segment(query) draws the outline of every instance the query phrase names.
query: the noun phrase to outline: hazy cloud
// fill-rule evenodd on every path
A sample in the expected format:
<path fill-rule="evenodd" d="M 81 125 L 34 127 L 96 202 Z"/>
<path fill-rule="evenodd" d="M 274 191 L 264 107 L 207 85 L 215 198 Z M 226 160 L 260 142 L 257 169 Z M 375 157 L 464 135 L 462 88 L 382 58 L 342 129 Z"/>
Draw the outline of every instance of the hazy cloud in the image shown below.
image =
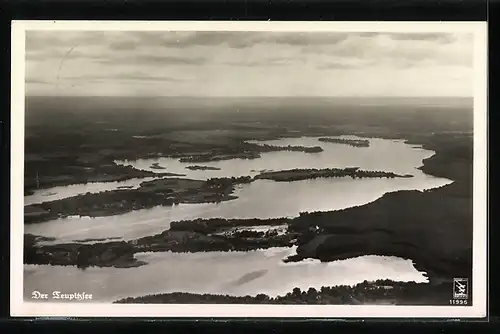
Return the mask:
<path fill-rule="evenodd" d="M 54 84 L 46 81 L 40 80 L 29 78 L 26 79 L 26 84 L 43 84 L 41 85 L 50 84 Z"/>
<path fill-rule="evenodd" d="M 115 42 L 110 44 L 110 49 L 115 50 L 132 50 L 136 49 L 139 45 L 139 43 L 134 41 L 128 40 L 129 41 L 125 40 L 126 41 L 121 41 Z"/>
<path fill-rule="evenodd" d="M 97 62 L 104 64 L 113 64 L 138 65 L 144 64 L 151 65 L 202 65 L 208 61 L 204 58 L 200 57 L 192 58 L 173 56 L 147 55 L 139 55 L 130 57 L 125 56 L 117 57 L 113 59 L 103 58 L 98 59 Z"/>
<path fill-rule="evenodd" d="M 98 75 L 89 75 L 85 76 L 85 80 L 103 81 L 107 81 L 119 79 L 121 80 L 154 81 L 167 82 L 165 81 L 174 82 L 179 82 L 183 81 L 177 78 L 165 76 L 157 76 L 145 75 L 138 73 L 119 73 L 112 76 Z M 74 80 L 78 81 L 81 80 L 81 76 L 73 77 L 69 76 L 62 79 L 67 80 Z"/>
<path fill-rule="evenodd" d="M 319 69 L 358 69 L 362 67 L 358 64 L 340 63 L 330 62 L 332 63 L 327 63 L 319 66 Z"/>
<path fill-rule="evenodd" d="M 394 40 L 400 40 L 419 41 L 417 40 L 435 41 L 443 43 L 450 43 L 454 41 L 455 37 L 451 34 L 447 34 L 443 33 L 439 34 L 433 33 L 395 33 L 391 34 L 386 34 Z"/>
<path fill-rule="evenodd" d="M 470 95 L 472 91 L 472 35 L 444 33 L 404 33 L 344 32 L 328 33 L 322 32 L 286 33 L 264 32 L 172 32 L 166 31 L 132 32 L 28 31 L 26 35 L 26 79 L 28 94 L 65 94 L 69 95 L 116 94 L 130 94 L 145 91 L 149 94 L 192 95 L 392 95 Z M 56 93 L 46 84 L 59 86 Z"/>

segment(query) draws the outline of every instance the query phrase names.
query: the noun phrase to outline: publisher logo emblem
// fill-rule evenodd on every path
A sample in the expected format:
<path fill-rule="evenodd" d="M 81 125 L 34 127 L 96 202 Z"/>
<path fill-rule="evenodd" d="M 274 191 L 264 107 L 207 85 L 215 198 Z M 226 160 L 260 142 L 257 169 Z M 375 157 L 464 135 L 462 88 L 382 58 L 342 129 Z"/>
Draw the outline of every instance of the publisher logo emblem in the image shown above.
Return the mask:
<path fill-rule="evenodd" d="M 466 278 L 454 278 L 453 283 L 453 298 L 460 299 L 467 299 L 468 295 L 468 279 Z"/>

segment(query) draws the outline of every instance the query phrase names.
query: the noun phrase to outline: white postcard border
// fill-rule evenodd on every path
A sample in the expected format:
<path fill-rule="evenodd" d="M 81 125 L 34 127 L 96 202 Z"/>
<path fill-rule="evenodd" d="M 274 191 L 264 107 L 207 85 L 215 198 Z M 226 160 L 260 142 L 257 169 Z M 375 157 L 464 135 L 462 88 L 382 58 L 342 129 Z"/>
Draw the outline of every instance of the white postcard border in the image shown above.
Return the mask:
<path fill-rule="evenodd" d="M 63 317 L 246 317 L 267 318 L 271 317 L 326 318 L 429 318 L 481 318 L 487 316 L 487 133 L 487 22 L 328 22 L 210 21 L 12 21 L 11 76 L 11 239 L 11 289 L 10 296 L 11 316 L 40 317 L 50 316 Z M 394 306 L 372 305 L 232 305 L 166 304 L 156 305 L 152 304 L 52 303 L 26 302 L 23 298 L 23 250 L 24 220 L 23 216 L 24 150 L 25 59 L 25 30 L 152 31 L 284 31 L 383 32 L 469 32 L 474 34 L 474 176 L 473 203 L 474 210 L 473 243 L 473 306 Z"/>

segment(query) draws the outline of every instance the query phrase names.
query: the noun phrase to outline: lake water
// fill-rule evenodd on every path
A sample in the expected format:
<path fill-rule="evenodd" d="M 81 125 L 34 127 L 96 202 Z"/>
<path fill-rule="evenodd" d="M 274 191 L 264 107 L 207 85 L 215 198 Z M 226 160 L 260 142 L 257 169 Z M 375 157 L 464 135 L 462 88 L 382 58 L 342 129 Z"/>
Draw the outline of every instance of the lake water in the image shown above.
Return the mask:
<path fill-rule="evenodd" d="M 300 138 L 274 140 L 264 142 L 273 145 L 296 145 L 309 146 L 320 145 L 325 150 L 320 153 L 309 154 L 287 151 L 264 153 L 261 159 L 248 160 L 238 159 L 202 164 L 222 168 L 216 171 L 192 171 L 184 167 L 191 165 L 168 158 L 144 160 L 126 163 L 140 169 L 145 169 L 155 162 L 167 166 L 167 171 L 175 173 L 186 174 L 188 178 L 205 179 L 209 177 L 255 175 L 260 170 L 279 170 L 297 168 L 325 168 L 354 166 L 367 170 L 379 170 L 404 174 L 412 174 L 414 178 L 376 179 L 329 178 L 288 182 L 277 182 L 270 180 L 258 180 L 252 183 L 239 186 L 234 193 L 239 199 L 220 203 L 192 204 L 182 204 L 171 207 L 158 207 L 114 216 L 93 218 L 75 216 L 37 224 L 25 225 L 25 232 L 44 236 L 57 238 L 57 243 L 92 238 L 115 238 L 129 240 L 159 233 L 169 228 L 172 221 L 187 220 L 198 218 L 274 218 L 298 216 L 300 212 L 324 211 L 337 210 L 365 204 L 374 201 L 388 192 L 400 190 L 423 190 L 438 187 L 451 183 L 449 179 L 438 178 L 425 174 L 417 168 L 422 165 L 422 160 L 433 155 L 433 152 L 408 145 L 399 140 L 370 139 L 370 148 L 359 148 L 341 144 L 319 142 L 317 138 L 305 137 Z M 75 193 L 79 187 L 89 191 L 89 187 L 75 185 L 71 193 Z M 29 201 L 39 201 L 41 197 L 30 196 Z M 129 184 L 138 185 L 139 180 L 130 180 Z M 98 190 L 98 184 L 92 184 L 92 190 Z M 106 185 L 106 190 L 118 185 Z"/>
<path fill-rule="evenodd" d="M 248 160 L 237 159 L 195 164 L 221 168 L 217 170 L 193 171 L 185 168 L 192 163 L 181 163 L 176 159 L 167 158 L 116 162 L 146 170 L 184 174 L 189 178 L 204 179 L 212 177 L 257 175 L 261 170 L 280 170 L 298 168 L 328 168 L 359 167 L 366 170 L 375 170 L 414 175 L 412 178 L 378 179 L 331 178 L 288 182 L 276 182 L 269 180 L 260 180 L 237 187 L 235 194 L 239 199 L 215 204 L 182 204 L 171 207 L 157 207 L 109 217 L 70 217 L 37 224 L 25 225 L 25 233 L 57 238 L 56 243 L 91 238 L 115 238 L 128 240 L 159 233 L 169 228 L 171 221 L 200 218 L 263 218 L 294 217 L 305 211 L 326 211 L 342 209 L 372 202 L 388 192 L 400 190 L 425 190 L 450 184 L 450 180 L 427 175 L 418 169 L 424 159 L 432 156 L 434 152 L 406 144 L 401 140 L 370 139 L 370 148 L 359 148 L 341 144 L 319 142 L 317 138 L 309 137 L 266 141 L 267 145 L 282 145 L 321 146 L 325 151 L 318 153 L 288 152 L 284 151 L 264 153 L 260 159 Z M 426 278 L 416 270 L 410 261 L 393 257 L 367 256 L 329 263 L 313 261 L 285 264 L 281 260 L 296 251 L 288 247 L 269 250 L 225 253 L 215 252 L 188 254 L 158 253 L 137 255 L 150 264 L 137 268 L 89 268 L 83 271 L 73 267 L 25 266 L 25 293 L 28 298 L 32 290 L 49 291 L 84 291 L 95 295 L 95 300 L 107 302 L 124 297 L 166 292 L 220 293 L 238 295 L 265 293 L 272 295 L 285 294 L 295 287 L 303 289 L 325 285 L 354 284 L 367 280 L 384 279 L 425 282 Z M 56 193 L 54 199 L 81 193 L 115 189 L 119 184 L 96 183 L 89 185 L 77 185 L 46 190 Z M 27 204 L 44 201 L 42 193 L 24 198 Z M 156 170 L 149 167 L 156 162 L 167 170 Z M 137 186 L 142 180 L 130 180 L 128 185 Z"/>
<path fill-rule="evenodd" d="M 298 286 L 302 291 L 312 287 L 318 289 L 322 286 L 354 285 L 365 280 L 390 279 L 397 281 L 427 282 L 427 278 L 422 273 L 415 270 L 411 261 L 394 257 L 376 256 L 366 256 L 326 263 L 310 260 L 294 263 L 282 263 L 284 258 L 295 253 L 295 247 L 241 252 L 172 253 L 168 252 L 135 254 L 138 259 L 146 261 L 151 264 L 140 267 L 123 269 L 111 268 L 88 268 L 84 270 L 71 267 L 40 265 L 26 265 L 24 277 L 25 283 L 25 298 L 29 299 L 33 290 L 44 292 L 60 291 L 68 293 L 81 292 L 93 294 L 93 302 L 111 302 L 122 298 L 161 293 L 176 292 L 227 294 L 238 296 L 253 295 L 264 293 L 271 296 L 284 295 Z"/>
<path fill-rule="evenodd" d="M 369 137 L 370 147 L 353 147 L 343 144 L 320 142 L 317 137 L 300 137 L 298 138 L 287 138 L 265 141 L 249 141 L 250 143 L 283 146 L 289 145 L 310 147 L 319 146 L 323 147 L 323 152 L 313 153 L 282 151 L 263 153 L 260 159 L 237 159 L 217 161 L 202 163 L 183 163 L 173 158 L 164 158 L 142 159 L 131 161 L 115 161 L 115 163 L 123 165 L 130 165 L 138 169 L 156 172 L 168 172 L 180 174 L 185 174 L 187 178 L 202 179 L 218 177 L 257 175 L 261 170 L 281 170 L 297 168 L 333 168 L 358 167 L 362 169 L 415 174 L 415 168 L 422 165 L 422 160 L 433 155 L 433 151 L 425 150 L 418 146 L 405 144 L 403 140 L 389 140 Z M 190 170 L 185 167 L 193 165 L 200 165 L 220 168 L 220 170 Z M 167 170 L 162 170 L 151 168 L 152 163 L 157 163 Z M 330 137 L 332 138 L 359 139 L 366 139 L 353 136 Z"/>

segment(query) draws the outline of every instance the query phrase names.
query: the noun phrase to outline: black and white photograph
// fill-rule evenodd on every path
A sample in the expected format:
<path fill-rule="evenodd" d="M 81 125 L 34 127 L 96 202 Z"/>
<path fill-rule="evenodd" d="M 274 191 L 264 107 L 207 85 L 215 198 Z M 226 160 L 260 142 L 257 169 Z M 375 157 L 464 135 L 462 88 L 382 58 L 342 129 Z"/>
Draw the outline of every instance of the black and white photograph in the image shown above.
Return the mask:
<path fill-rule="evenodd" d="M 16 21 L 12 29 L 11 304 L 12 316 L 321 317 L 485 317 L 487 301 L 486 134 L 486 22 L 435 22 L 166 22 Z"/>

